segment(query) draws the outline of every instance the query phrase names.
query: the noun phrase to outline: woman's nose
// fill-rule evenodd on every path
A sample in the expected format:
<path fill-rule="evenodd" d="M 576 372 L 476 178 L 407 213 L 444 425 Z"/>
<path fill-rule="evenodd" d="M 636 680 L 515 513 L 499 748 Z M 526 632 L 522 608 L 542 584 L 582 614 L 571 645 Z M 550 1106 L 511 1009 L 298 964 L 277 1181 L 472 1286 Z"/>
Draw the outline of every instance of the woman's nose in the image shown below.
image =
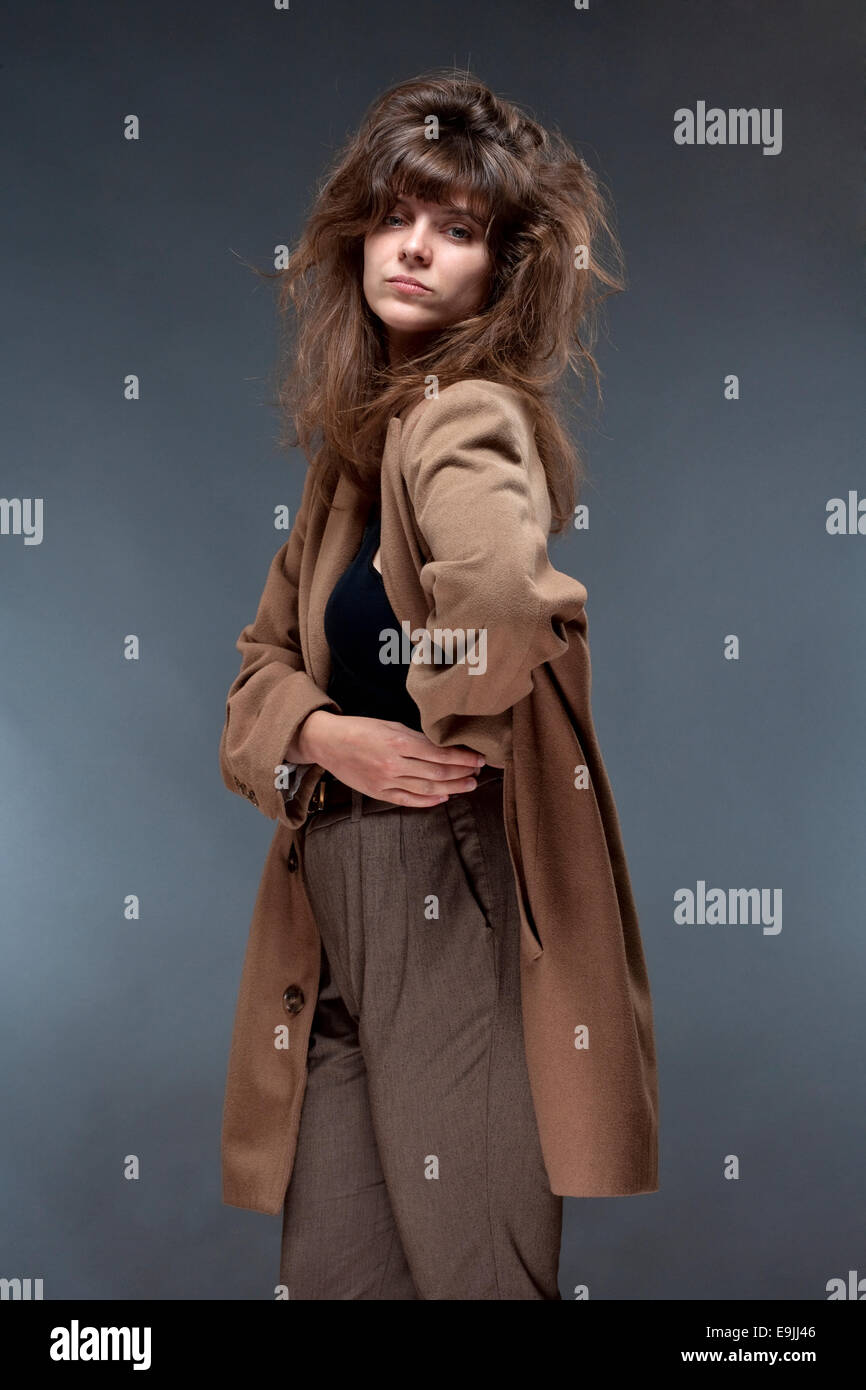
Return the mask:
<path fill-rule="evenodd" d="M 426 259 L 430 254 L 429 239 L 414 229 L 405 239 L 402 246 L 404 254 L 414 259 Z"/>

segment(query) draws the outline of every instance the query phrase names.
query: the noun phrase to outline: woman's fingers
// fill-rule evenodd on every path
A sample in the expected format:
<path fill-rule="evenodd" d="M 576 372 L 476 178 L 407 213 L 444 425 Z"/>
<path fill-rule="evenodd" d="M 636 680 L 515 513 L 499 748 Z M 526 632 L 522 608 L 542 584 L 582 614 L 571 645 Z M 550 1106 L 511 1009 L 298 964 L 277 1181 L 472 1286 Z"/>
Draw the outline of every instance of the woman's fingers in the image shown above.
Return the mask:
<path fill-rule="evenodd" d="M 388 727 L 389 735 L 384 751 L 388 754 L 388 777 L 393 785 L 379 793 L 381 799 L 409 807 L 439 805 L 451 795 L 473 790 L 477 784 L 477 775 L 485 760 L 472 749 L 462 745 L 439 747 L 420 732 L 392 722 L 368 720 L 364 723 Z M 394 734 L 400 735 L 395 741 Z"/>
<path fill-rule="evenodd" d="M 468 762 L 465 757 L 460 761 L 454 760 L 446 761 L 426 761 L 413 758 L 404 758 L 397 774 L 401 781 L 412 779 L 449 783 L 477 775 L 483 763 L 479 765 L 477 759 Z"/>
<path fill-rule="evenodd" d="M 426 806 L 439 804 L 453 795 L 474 790 L 478 781 L 473 777 L 461 777 L 463 778 L 438 781 L 415 777 L 408 777 L 402 780 L 399 786 L 387 789 L 382 795 L 383 800 L 393 800 L 395 804 L 409 806 Z"/>
<path fill-rule="evenodd" d="M 381 799 L 394 802 L 395 805 L 410 808 L 417 808 L 432 807 L 447 802 L 449 798 L 447 794 L 442 794 L 435 796 L 422 796 L 403 790 L 394 789 L 386 792 Z"/>
<path fill-rule="evenodd" d="M 401 779 L 400 788 L 418 795 L 438 798 L 447 795 L 452 795 L 466 791 L 474 790 L 477 785 L 477 778 L 464 776 L 458 779 L 438 780 L 432 780 L 413 776 Z"/>
<path fill-rule="evenodd" d="M 462 744 L 450 745 L 440 749 L 438 744 L 434 744 L 423 734 L 417 734 L 417 730 L 406 730 L 413 736 L 402 755 L 408 771 L 417 771 L 419 777 L 464 776 L 467 769 L 474 770 L 484 766 L 484 758 L 472 748 L 467 748 Z M 420 763 L 416 770 L 412 768 L 410 763 Z"/>

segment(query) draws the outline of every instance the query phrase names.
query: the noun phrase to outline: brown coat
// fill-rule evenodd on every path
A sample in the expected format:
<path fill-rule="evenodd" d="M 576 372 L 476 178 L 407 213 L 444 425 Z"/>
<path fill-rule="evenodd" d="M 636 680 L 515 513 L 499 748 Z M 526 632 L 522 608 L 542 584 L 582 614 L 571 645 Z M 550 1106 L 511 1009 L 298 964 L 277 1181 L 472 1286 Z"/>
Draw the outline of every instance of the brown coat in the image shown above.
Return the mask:
<path fill-rule="evenodd" d="M 410 666 L 406 687 L 419 707 L 423 731 L 436 745 L 465 744 L 504 770 L 505 825 L 521 916 L 521 990 L 526 1058 L 550 1190 L 564 1196 L 615 1196 L 658 1190 L 657 1081 L 651 997 L 637 918 L 615 805 L 591 718 L 585 586 L 551 566 L 547 550 L 551 509 L 528 410 L 516 390 L 490 381 L 464 379 L 389 423 L 382 460 L 381 566 L 385 590 L 399 623 L 409 621 L 413 644 L 425 629 L 486 630 L 486 671 L 472 671 L 474 656 L 450 666 L 428 661 Z M 341 710 L 326 694 L 331 662 L 322 619 L 332 587 L 359 548 L 366 515 L 350 482 L 341 477 L 330 508 L 312 504 L 309 471 L 293 531 L 272 562 L 255 619 L 238 637 L 242 666 L 228 693 L 219 759 L 224 782 L 277 824 L 256 898 L 240 987 L 229 1061 L 222 1136 L 224 1203 L 277 1215 L 291 1177 L 305 1086 L 307 1045 L 318 991 L 320 943 L 295 842 L 322 767 L 310 766 L 292 800 L 284 793 L 286 753 L 303 719 L 315 708 Z"/>

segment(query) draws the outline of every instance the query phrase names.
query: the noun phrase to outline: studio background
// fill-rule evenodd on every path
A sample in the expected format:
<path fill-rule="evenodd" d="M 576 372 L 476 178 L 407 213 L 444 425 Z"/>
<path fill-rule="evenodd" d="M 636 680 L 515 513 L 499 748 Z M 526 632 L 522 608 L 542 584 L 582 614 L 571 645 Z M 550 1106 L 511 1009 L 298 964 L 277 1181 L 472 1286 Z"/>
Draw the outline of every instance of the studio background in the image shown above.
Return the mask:
<path fill-rule="evenodd" d="M 226 692 L 238 669 L 237 633 L 253 617 L 271 558 L 287 537 L 273 527 L 275 507 L 298 507 L 306 461 L 276 448 L 277 418 L 267 399 L 277 342 L 273 297 L 243 262 L 272 268 L 275 245 L 295 242 L 325 165 L 379 91 L 431 67 L 455 61 L 568 136 L 612 191 L 630 287 L 607 303 L 607 332 L 597 346 L 606 399 L 595 429 L 577 434 L 588 460 L 590 528 L 551 542 L 553 564 L 587 584 L 595 721 L 620 815 L 653 991 L 660 1078 L 660 1192 L 621 1199 L 566 1199 L 560 1277 L 563 1299 L 585 1284 L 592 1299 L 826 1299 L 826 1282 L 864 1264 L 864 619 L 865 534 L 828 535 L 827 501 L 866 493 L 862 456 L 862 46 L 853 3 L 592 3 L 445 0 L 411 9 L 392 3 L 157 4 L 10 5 L 4 22 L 3 497 L 44 499 L 42 543 L 0 534 L 3 929 L 0 962 L 2 1277 L 43 1278 L 45 1299 L 270 1299 L 276 1282 L 280 1220 L 221 1205 L 219 1161 L 221 1110 L 232 1019 L 253 899 L 273 825 L 223 786 L 217 761 Z M 697 105 L 783 109 L 782 149 L 675 145 L 674 111 Z M 674 894 L 703 880 L 709 887 L 782 889 L 782 928 L 677 924 Z M 140 377 L 141 399 L 124 400 L 126 374 Z M 122 138 L 128 113 L 141 120 L 140 140 Z M 125 920 L 126 895 L 140 896 L 140 921 Z M 127 635 L 140 639 L 140 659 L 123 659 Z M 140 1159 L 140 1179 L 123 1178 L 128 1154 Z M 727 635 L 739 637 L 739 660 L 724 658 Z M 724 399 L 728 375 L 739 377 L 739 400 Z"/>

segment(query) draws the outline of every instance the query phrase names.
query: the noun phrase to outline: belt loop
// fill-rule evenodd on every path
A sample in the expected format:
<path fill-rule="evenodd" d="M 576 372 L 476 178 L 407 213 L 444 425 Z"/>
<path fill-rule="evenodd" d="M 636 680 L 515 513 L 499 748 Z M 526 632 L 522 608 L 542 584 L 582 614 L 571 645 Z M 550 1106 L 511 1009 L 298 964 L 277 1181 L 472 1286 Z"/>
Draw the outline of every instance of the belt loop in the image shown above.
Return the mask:
<path fill-rule="evenodd" d="M 351 819 L 354 821 L 360 820 L 362 816 L 363 806 L 363 794 L 355 788 L 352 788 L 352 804 Z"/>

